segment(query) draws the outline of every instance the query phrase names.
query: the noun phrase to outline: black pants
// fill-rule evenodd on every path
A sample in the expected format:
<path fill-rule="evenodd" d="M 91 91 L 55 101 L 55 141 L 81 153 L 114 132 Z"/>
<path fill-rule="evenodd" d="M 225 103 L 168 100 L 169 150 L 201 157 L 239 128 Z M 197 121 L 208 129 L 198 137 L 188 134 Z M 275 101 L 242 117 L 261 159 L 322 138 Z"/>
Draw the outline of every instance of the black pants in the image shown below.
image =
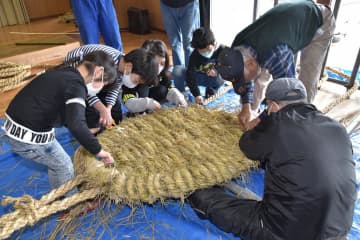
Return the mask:
<path fill-rule="evenodd" d="M 100 115 L 98 111 L 93 107 L 89 106 L 87 102 L 86 111 L 86 118 L 87 124 L 89 128 L 97 128 L 101 127 L 99 121 Z M 118 124 L 121 120 L 122 122 L 122 115 L 121 104 L 120 106 L 119 102 L 116 102 L 111 111 L 112 118 L 113 118 L 116 124 Z M 102 91 L 96 96 L 98 96 L 102 103 L 106 106 L 106 104 L 105 100 L 106 92 L 103 93 Z"/>
<path fill-rule="evenodd" d="M 272 239 L 272 234 L 264 228 L 258 213 L 261 211 L 261 202 L 247 199 L 241 199 L 226 193 L 222 187 L 213 187 L 213 188 L 198 190 L 188 197 L 188 200 L 190 204 L 200 218 L 207 218 L 214 224 L 225 232 L 230 232 L 244 240 L 247 239 L 255 240 L 257 239 L 261 240 Z"/>

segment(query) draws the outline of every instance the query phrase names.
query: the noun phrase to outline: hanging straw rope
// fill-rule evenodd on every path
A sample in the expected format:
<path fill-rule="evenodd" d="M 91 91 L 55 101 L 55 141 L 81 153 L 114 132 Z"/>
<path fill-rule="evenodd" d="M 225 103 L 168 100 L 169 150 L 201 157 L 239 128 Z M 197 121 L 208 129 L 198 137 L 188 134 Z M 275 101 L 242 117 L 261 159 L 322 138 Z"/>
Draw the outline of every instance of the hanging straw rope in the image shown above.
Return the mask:
<path fill-rule="evenodd" d="M 35 74 L 31 75 L 31 70 L 34 68 L 42 68 L 46 69 L 53 66 L 53 65 L 42 64 L 34 65 L 24 65 L 8 62 L 0 62 L 0 93 L 16 88 L 21 86 L 27 82 L 26 80 L 30 79 L 32 77 L 37 75 Z"/>

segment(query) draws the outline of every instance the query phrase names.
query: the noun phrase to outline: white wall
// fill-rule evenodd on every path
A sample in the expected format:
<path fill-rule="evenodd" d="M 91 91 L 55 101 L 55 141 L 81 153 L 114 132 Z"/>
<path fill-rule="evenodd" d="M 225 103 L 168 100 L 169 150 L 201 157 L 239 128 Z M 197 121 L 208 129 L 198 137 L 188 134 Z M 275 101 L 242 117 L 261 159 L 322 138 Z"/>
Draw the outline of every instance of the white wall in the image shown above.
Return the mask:
<path fill-rule="evenodd" d="M 221 43 L 230 46 L 236 34 L 252 22 L 253 10 L 253 0 L 211 0 L 211 7 L 210 11 L 211 17 L 210 16 L 211 21 L 210 25 L 212 30 L 214 33 L 218 43 Z"/>
<path fill-rule="evenodd" d="M 230 46 L 236 34 L 246 27 L 248 25 L 252 23 L 253 17 L 254 0 L 211 0 L 210 8 L 211 21 L 210 26 L 215 35 L 217 42 Z M 258 0 L 258 17 L 274 6 L 274 0 Z M 292 0 L 278 0 L 279 4 L 280 3 Z"/>

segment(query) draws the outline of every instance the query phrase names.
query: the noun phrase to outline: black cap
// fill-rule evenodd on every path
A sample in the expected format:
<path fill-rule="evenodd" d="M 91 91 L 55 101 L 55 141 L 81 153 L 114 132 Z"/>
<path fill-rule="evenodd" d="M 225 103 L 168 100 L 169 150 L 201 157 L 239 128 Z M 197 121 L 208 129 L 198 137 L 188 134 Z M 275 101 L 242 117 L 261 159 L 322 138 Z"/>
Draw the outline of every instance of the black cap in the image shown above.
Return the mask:
<path fill-rule="evenodd" d="M 280 78 L 274 80 L 270 82 L 268 86 L 265 94 L 265 98 L 269 100 L 276 101 L 290 101 L 295 100 L 306 99 L 307 97 L 306 89 L 302 82 L 299 80 L 295 78 Z"/>
<path fill-rule="evenodd" d="M 240 51 L 240 50 L 227 47 L 225 47 L 221 52 L 218 57 L 217 61 L 217 65 L 216 69 L 223 79 L 227 80 L 232 81 L 233 85 L 233 87 L 236 93 L 240 94 L 240 90 L 245 84 L 246 83 L 244 77 L 244 69 L 243 56 Z"/>

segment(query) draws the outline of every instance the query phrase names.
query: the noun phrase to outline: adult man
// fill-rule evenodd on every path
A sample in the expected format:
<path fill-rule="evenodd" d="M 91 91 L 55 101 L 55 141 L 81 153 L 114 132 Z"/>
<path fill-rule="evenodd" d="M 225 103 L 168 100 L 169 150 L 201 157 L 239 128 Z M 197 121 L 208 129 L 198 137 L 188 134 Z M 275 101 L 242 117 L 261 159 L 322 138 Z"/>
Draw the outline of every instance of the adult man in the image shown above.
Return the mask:
<path fill-rule="evenodd" d="M 240 121 L 246 128 L 251 118 L 250 109 L 257 110 L 263 95 L 263 90 L 271 74 L 274 79 L 285 77 L 295 77 L 295 71 L 294 54 L 301 50 L 300 69 L 299 79 L 302 80 L 307 90 L 308 100 L 311 103 L 314 99 L 317 89 L 317 82 L 319 79 L 323 61 L 334 31 L 335 23 L 331 10 L 327 5 L 317 4 L 312 1 L 296 1 L 289 3 L 280 4 L 270 10 L 261 17 L 238 34 L 235 38 L 232 44 L 232 48 L 220 54 L 219 59 L 220 64 L 219 71 L 223 78 L 233 81 L 234 85 L 235 91 L 240 94 L 243 106 L 239 118 Z M 232 50 L 238 53 L 232 53 L 233 59 L 227 57 Z M 254 79 L 254 86 L 251 84 Z M 227 69 L 230 65 L 232 69 Z"/>
<path fill-rule="evenodd" d="M 79 28 L 81 39 L 84 45 L 91 44 L 100 44 L 100 33 L 103 38 L 105 44 L 114 48 L 121 52 L 123 51 L 123 45 L 121 37 L 120 29 L 115 8 L 112 0 L 72 0 L 71 4 L 74 15 L 76 19 L 76 22 Z"/>
<path fill-rule="evenodd" d="M 216 225 L 225 231 L 233 233 L 243 239 L 290 239 L 294 240 L 329 239 L 340 239 L 346 236 L 351 227 L 356 197 L 356 183 L 354 165 L 352 158 L 352 146 L 346 130 L 337 122 L 325 116 L 312 105 L 306 103 L 306 90 L 301 81 L 294 79 L 283 78 L 272 81 L 269 85 L 265 94 L 266 99 L 268 116 L 264 117 L 255 128 L 244 133 L 241 138 L 239 144 L 241 149 L 248 158 L 260 161 L 261 166 L 265 168 L 264 196 L 262 201 L 242 199 L 226 194 L 221 188 L 217 187 L 197 191 L 189 197 L 190 204 L 198 211 L 200 216 L 208 218 Z"/>
<path fill-rule="evenodd" d="M 192 51 L 191 44 L 192 32 L 200 26 L 199 0 L 179 0 L 175 1 L 171 0 L 161 0 L 160 5 L 163 21 L 170 44 L 172 51 L 172 58 L 174 66 L 182 66 L 187 67 L 190 55 Z"/>

